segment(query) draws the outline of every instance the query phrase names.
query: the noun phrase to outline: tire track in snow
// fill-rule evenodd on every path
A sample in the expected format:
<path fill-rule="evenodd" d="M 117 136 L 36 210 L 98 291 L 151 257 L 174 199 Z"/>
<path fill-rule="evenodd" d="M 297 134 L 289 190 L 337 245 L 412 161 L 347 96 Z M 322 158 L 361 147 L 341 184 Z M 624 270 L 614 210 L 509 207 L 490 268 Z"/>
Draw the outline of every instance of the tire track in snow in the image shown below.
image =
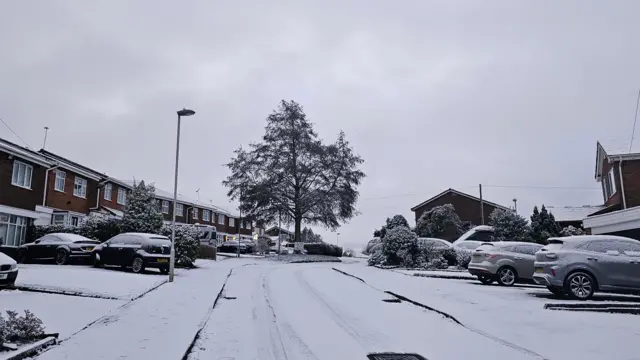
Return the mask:
<path fill-rule="evenodd" d="M 319 360 L 316 355 L 312 352 L 306 344 L 296 333 L 289 323 L 281 319 L 279 321 L 275 312 L 272 300 L 268 277 L 276 269 L 272 268 L 262 276 L 261 285 L 263 292 L 264 303 L 268 309 L 268 313 L 271 318 L 269 329 L 271 345 L 273 350 L 277 350 L 283 356 L 276 356 L 279 354 L 273 354 L 273 359 L 277 360 L 282 359 L 287 359 L 292 349 L 287 349 L 282 336 L 284 332 L 288 340 L 294 341 L 298 351 L 305 355 L 306 359 L 312 359 Z"/>
<path fill-rule="evenodd" d="M 322 305 L 327 309 L 329 314 L 336 324 L 354 339 L 366 353 L 377 344 L 378 346 L 383 340 L 379 338 L 374 339 L 367 337 L 361 335 L 358 329 L 362 330 L 364 326 L 347 321 L 349 317 L 327 301 L 324 297 L 313 288 L 303 276 L 302 273 L 310 268 L 305 269 L 297 269 L 295 272 L 295 276 L 297 280 L 306 291 Z M 371 334 L 373 333 L 367 330 L 366 334 Z"/>
<path fill-rule="evenodd" d="M 450 320 L 468 330 L 502 345 L 509 347 L 526 354 L 532 356 L 545 360 L 548 360 L 548 358 L 534 351 L 510 342 L 506 340 L 476 328 L 468 326 L 461 322 L 449 313 L 445 312 L 403 296 L 390 291 L 383 291 L 384 292 L 411 304 L 427 310 L 435 312 Z M 382 290 L 376 288 L 369 284 L 363 279 L 344 271 L 333 268 L 336 271 L 344 275 L 358 280 L 375 290 L 380 291 Z"/>

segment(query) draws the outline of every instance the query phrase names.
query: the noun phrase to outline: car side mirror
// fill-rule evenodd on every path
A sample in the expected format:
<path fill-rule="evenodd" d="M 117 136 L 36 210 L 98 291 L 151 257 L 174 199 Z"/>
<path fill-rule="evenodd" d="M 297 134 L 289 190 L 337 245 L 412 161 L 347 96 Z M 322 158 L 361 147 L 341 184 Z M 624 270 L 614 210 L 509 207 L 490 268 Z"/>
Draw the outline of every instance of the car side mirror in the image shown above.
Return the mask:
<path fill-rule="evenodd" d="M 607 250 L 606 253 L 607 255 L 611 255 L 616 256 L 620 255 L 620 252 L 617 250 Z"/>
<path fill-rule="evenodd" d="M 102 243 L 101 245 L 104 247 L 109 247 L 109 244 L 107 243 Z"/>
<path fill-rule="evenodd" d="M 34 243 L 35 244 L 41 243 L 39 242 L 42 240 L 37 239 L 39 240 L 35 240 Z"/>

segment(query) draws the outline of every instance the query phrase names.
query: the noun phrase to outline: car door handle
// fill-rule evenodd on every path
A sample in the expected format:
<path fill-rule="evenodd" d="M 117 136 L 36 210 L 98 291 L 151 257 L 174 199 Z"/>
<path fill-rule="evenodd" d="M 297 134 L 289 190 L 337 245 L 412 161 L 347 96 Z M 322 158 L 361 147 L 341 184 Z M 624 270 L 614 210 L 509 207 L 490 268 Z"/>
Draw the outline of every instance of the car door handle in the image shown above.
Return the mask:
<path fill-rule="evenodd" d="M 598 261 L 598 259 L 593 257 L 587 257 L 587 260 L 596 261 Z"/>
<path fill-rule="evenodd" d="M 515 257 L 516 260 L 523 260 L 523 258 L 521 257 Z"/>

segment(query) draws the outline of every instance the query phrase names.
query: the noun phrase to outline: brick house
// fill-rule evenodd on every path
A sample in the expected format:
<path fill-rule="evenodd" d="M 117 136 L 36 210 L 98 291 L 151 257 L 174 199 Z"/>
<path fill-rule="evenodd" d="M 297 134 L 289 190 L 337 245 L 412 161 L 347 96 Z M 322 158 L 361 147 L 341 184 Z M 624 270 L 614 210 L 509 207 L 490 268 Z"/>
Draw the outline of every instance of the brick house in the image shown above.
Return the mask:
<path fill-rule="evenodd" d="M 103 181 L 109 177 L 94 170 L 41 148 L 39 153 L 56 164 L 49 169 L 45 178 L 45 187 L 44 206 L 53 209 L 52 224 L 72 226 L 77 226 L 90 214 L 91 210 L 99 208 L 100 204 L 100 189 L 103 185 Z"/>
<path fill-rule="evenodd" d="M 9 254 L 25 241 L 28 224 L 40 221 L 47 221 L 50 217 L 49 213 L 42 206 L 45 187 L 45 176 L 49 168 L 53 166 L 53 162 L 36 152 L 0 138 L 0 250 Z"/>
<path fill-rule="evenodd" d="M 100 182 L 98 189 L 98 206 L 91 209 L 91 213 L 99 214 L 109 218 L 121 219 L 123 216 L 126 203 L 129 192 L 133 189 L 131 185 L 116 179 L 110 177 Z"/>
<path fill-rule="evenodd" d="M 463 223 L 467 225 L 481 225 L 488 222 L 489 215 L 496 209 L 509 210 L 509 208 L 503 206 L 483 199 L 483 214 L 481 211 L 481 202 L 479 198 L 450 188 L 435 196 L 411 208 L 414 213 L 416 223 L 422 214 L 435 207 L 447 204 L 452 204 Z M 482 216 L 484 214 L 484 222 Z"/>
<path fill-rule="evenodd" d="M 583 219 L 583 227 L 592 234 L 608 234 L 624 236 L 640 239 L 640 140 L 630 145 L 630 141 L 611 141 L 609 142 L 598 142 L 596 152 L 595 180 L 601 183 L 604 204 L 602 209 L 591 214 Z"/>

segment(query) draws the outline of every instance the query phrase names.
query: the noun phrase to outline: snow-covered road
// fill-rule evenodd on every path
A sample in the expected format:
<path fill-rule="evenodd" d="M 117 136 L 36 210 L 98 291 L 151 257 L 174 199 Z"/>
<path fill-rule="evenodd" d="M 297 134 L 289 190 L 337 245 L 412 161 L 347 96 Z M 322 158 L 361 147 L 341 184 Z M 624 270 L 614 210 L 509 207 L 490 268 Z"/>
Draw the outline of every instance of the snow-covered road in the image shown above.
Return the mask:
<path fill-rule="evenodd" d="M 346 360 L 365 359 L 370 352 L 400 352 L 417 353 L 431 360 L 478 358 L 485 359 L 535 359 L 541 357 L 470 330 L 438 314 L 407 303 L 385 302 L 390 296 L 359 281 L 333 270 L 330 264 L 270 264 L 266 262 L 234 269 L 226 284 L 223 298 L 213 312 L 195 345 L 188 359 L 292 359 Z"/>

